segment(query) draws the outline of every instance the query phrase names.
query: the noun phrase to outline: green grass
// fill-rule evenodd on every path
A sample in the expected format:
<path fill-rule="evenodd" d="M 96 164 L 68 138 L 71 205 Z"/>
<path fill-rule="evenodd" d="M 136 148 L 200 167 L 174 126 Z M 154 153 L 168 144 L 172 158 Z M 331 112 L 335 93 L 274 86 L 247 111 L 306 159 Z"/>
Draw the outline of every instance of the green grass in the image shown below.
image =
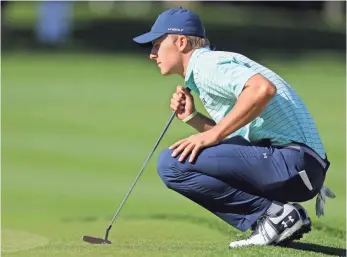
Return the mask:
<path fill-rule="evenodd" d="M 253 247 L 245 249 L 227 250 L 230 241 L 248 236 L 230 227 L 208 212 L 177 194 L 165 188 L 156 173 L 156 159 L 160 151 L 176 140 L 191 134 L 193 130 L 175 120 L 165 136 L 113 227 L 110 237 L 114 244 L 97 246 L 88 245 L 81 241 L 82 234 L 103 236 L 110 219 L 139 170 L 170 115 L 168 103 L 175 86 L 183 81 L 175 77 L 161 77 L 156 67 L 148 62 L 145 56 L 107 55 L 36 54 L 14 53 L 4 55 L 2 61 L 2 255 L 12 257 L 55 256 L 59 257 L 76 256 L 94 257 L 99 256 L 157 256 L 321 256 L 345 247 L 346 181 L 345 168 L 345 62 L 332 56 L 309 56 L 300 60 L 286 61 L 266 58 L 262 62 L 281 74 L 298 92 L 307 104 L 317 124 L 332 164 L 326 183 L 337 195 L 336 199 L 327 201 L 326 216 L 319 219 L 314 216 L 314 201 L 304 203 L 313 218 L 313 230 L 295 248 L 265 247 Z"/>

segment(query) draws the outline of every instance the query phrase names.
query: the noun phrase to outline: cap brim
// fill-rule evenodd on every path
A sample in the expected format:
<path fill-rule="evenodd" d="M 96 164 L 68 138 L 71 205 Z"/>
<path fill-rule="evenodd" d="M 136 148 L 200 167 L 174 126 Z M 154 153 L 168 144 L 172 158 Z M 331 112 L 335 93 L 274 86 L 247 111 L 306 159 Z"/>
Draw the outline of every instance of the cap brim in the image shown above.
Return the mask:
<path fill-rule="evenodd" d="M 161 33 L 150 32 L 146 33 L 137 37 L 133 38 L 134 41 L 139 44 L 147 44 L 152 42 L 153 41 L 166 34 L 167 33 Z"/>

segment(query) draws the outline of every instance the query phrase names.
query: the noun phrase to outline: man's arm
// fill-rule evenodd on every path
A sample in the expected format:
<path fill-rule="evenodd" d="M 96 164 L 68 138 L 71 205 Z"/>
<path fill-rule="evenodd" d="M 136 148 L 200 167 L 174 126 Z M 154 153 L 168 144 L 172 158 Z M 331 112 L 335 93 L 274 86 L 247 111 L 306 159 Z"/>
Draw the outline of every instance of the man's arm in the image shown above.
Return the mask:
<path fill-rule="evenodd" d="M 270 81 L 269 81 L 261 75 L 256 75 L 247 81 L 247 82 L 241 94 L 234 107 L 217 126 L 213 120 L 200 113 L 186 123 L 200 132 L 203 132 L 214 128 L 220 140 L 222 140 L 229 135 L 252 121 L 263 112 L 267 104 L 276 93 L 276 89 Z"/>
<path fill-rule="evenodd" d="M 246 125 L 252 121 L 262 113 L 271 99 L 275 96 L 276 92 L 276 88 L 271 82 L 261 75 L 257 74 L 252 77 L 246 82 L 245 86 L 236 103 L 232 110 L 224 117 L 225 118 L 213 128 L 219 140 L 222 140 L 242 127 Z"/>
<path fill-rule="evenodd" d="M 200 133 L 178 141 L 172 145 L 171 145 L 169 149 L 174 149 L 171 157 L 175 157 L 180 153 L 179 161 L 183 161 L 190 154 L 189 162 L 193 162 L 201 149 L 218 144 L 228 136 L 252 121 L 263 112 L 267 105 L 275 95 L 277 91 L 275 86 L 266 78 L 259 74 L 254 74 L 243 69 L 243 72 L 248 73 L 238 79 L 232 80 L 231 84 L 226 86 L 231 86 L 230 95 L 236 96 L 237 100 L 234 106 L 228 114 L 217 124 L 205 132 Z M 201 130 L 204 127 L 200 127 Z"/>
<path fill-rule="evenodd" d="M 216 124 L 213 120 L 207 117 L 200 113 L 198 113 L 195 117 L 188 121 L 187 124 L 196 129 L 197 131 L 202 132 L 206 131 L 214 127 Z"/>

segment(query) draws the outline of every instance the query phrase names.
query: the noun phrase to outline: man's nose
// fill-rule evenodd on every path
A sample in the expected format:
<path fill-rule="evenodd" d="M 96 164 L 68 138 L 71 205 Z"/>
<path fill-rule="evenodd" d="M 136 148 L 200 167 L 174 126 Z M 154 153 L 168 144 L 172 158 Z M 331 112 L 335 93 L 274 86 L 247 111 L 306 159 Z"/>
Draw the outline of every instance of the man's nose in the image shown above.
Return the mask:
<path fill-rule="evenodd" d="M 149 58 L 152 60 L 154 60 L 158 57 L 157 52 L 158 54 L 158 50 L 154 45 L 151 50 Z"/>
<path fill-rule="evenodd" d="M 152 53 L 149 55 L 149 57 L 151 60 L 155 60 L 157 57 L 157 55 Z"/>

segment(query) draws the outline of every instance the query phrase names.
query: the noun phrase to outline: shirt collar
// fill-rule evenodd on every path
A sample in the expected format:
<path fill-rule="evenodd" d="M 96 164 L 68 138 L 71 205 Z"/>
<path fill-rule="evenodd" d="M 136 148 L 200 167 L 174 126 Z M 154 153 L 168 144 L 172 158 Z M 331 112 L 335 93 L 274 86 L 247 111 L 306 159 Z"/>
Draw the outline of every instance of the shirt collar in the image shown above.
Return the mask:
<path fill-rule="evenodd" d="M 185 76 L 185 82 L 189 82 L 188 81 L 192 73 L 194 67 L 199 55 L 203 53 L 208 51 L 212 51 L 209 46 L 205 47 L 204 47 L 194 50 L 188 63 L 188 64 Z"/>

